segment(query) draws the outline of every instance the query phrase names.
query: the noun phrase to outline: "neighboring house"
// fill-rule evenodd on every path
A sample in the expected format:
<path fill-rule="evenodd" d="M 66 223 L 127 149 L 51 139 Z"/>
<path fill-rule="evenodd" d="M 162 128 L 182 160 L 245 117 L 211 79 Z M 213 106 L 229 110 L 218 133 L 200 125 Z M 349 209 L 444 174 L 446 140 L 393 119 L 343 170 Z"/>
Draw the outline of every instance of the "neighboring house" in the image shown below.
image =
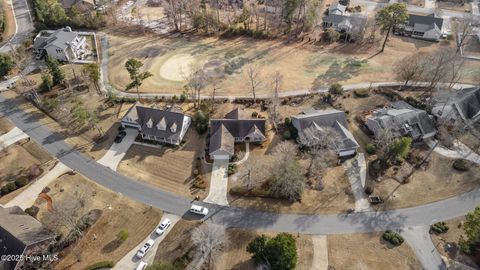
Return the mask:
<path fill-rule="evenodd" d="M 96 5 L 94 0 L 61 0 L 60 2 L 63 8 L 67 10 L 70 9 L 74 8 L 78 10 L 79 11 L 85 12 L 86 11 L 91 11 L 95 10 Z"/>
<path fill-rule="evenodd" d="M 234 154 L 234 143 L 249 142 L 263 142 L 265 139 L 265 129 L 266 119 L 250 119 L 241 109 L 237 108 L 230 112 L 222 119 L 214 119 L 210 120 L 210 129 L 209 154 L 211 159 L 230 159 Z"/>
<path fill-rule="evenodd" d="M 470 88 L 459 90 L 453 96 L 449 90 L 445 95 L 435 97 L 435 104 L 432 113 L 437 116 L 449 120 L 454 120 L 462 119 L 466 124 L 480 122 L 480 90 L 480 87 Z"/>
<path fill-rule="evenodd" d="M 34 40 L 33 51 L 36 56 L 36 59 L 40 59 L 45 56 L 50 56 L 55 58 L 60 61 L 71 61 L 85 58 L 90 52 L 86 41 L 86 37 L 79 35 L 79 33 L 72 31 L 70 27 L 66 27 L 55 31 L 43 30 L 38 33 Z"/>
<path fill-rule="evenodd" d="M 331 15 L 344 15 L 346 12 L 346 6 L 343 5 L 337 2 L 331 5 L 328 10 L 328 14 Z"/>
<path fill-rule="evenodd" d="M 143 106 L 141 103 L 137 102 L 134 106 L 132 106 L 121 120 L 121 124 L 123 127 L 134 128 L 138 130 L 143 139 L 148 140 L 175 145 L 179 145 L 182 141 L 191 123 L 191 117 L 186 115 L 179 109 L 169 106 L 164 109 L 151 108 Z"/>
<path fill-rule="evenodd" d="M 435 126 L 433 117 L 426 112 L 415 108 L 403 101 L 393 102 L 392 107 L 375 110 L 372 115 L 368 116 L 366 123 L 367 127 L 377 136 L 384 130 L 389 130 L 394 137 L 410 136 L 415 142 L 433 137 L 437 132 Z"/>
<path fill-rule="evenodd" d="M 333 109 L 323 110 L 315 110 L 308 110 L 292 118 L 292 123 L 298 132 L 299 142 L 305 141 L 301 138 L 308 136 L 315 136 L 316 132 L 321 132 L 327 128 L 331 128 L 337 133 L 339 137 L 337 141 L 333 140 L 335 150 L 339 157 L 351 156 L 355 154 L 359 146 L 352 134 L 349 132 L 345 114 L 345 112 Z"/>
<path fill-rule="evenodd" d="M 423 15 L 409 14 L 409 18 L 408 22 L 404 25 L 400 25 L 395 28 L 394 33 L 400 35 L 410 36 L 414 38 L 422 39 L 432 41 L 439 41 L 442 36 L 443 20 L 442 18 L 436 17 L 434 13 L 427 15 Z"/>
<path fill-rule="evenodd" d="M 41 222 L 26 213 L 18 206 L 7 208 L 0 207 L 0 255 L 2 256 L 2 260 L 0 260 L 0 269 L 5 270 L 11 270 L 24 269 L 24 262 L 21 260 L 12 259 L 8 260 L 3 258 L 3 255 L 9 255 L 18 258 L 21 256 L 28 256 L 42 254 L 55 239 L 55 235 L 43 226 Z"/>
<path fill-rule="evenodd" d="M 350 16 L 343 13 L 341 15 L 336 13 L 340 13 L 340 9 L 336 8 L 334 13 L 329 11 L 328 15 L 323 17 L 323 21 L 322 26 L 326 29 L 331 28 L 339 32 L 351 34 L 361 34 L 365 27 L 367 19 L 364 15 L 356 14 Z"/>

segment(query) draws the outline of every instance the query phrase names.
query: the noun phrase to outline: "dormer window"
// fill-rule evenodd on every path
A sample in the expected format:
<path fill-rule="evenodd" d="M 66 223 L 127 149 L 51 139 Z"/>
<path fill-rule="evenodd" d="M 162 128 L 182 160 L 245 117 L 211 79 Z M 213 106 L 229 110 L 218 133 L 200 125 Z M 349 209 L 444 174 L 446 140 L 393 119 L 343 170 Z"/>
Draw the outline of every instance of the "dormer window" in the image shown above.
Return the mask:
<path fill-rule="evenodd" d="M 153 124 L 153 122 L 151 118 L 150 118 L 146 124 L 148 128 L 152 128 Z"/>
<path fill-rule="evenodd" d="M 166 121 L 164 116 L 157 125 L 157 129 L 163 131 L 167 130 L 166 129 Z"/>
<path fill-rule="evenodd" d="M 170 131 L 173 133 L 175 133 L 177 130 L 177 124 L 176 123 L 172 124 L 172 126 L 170 127 Z"/>

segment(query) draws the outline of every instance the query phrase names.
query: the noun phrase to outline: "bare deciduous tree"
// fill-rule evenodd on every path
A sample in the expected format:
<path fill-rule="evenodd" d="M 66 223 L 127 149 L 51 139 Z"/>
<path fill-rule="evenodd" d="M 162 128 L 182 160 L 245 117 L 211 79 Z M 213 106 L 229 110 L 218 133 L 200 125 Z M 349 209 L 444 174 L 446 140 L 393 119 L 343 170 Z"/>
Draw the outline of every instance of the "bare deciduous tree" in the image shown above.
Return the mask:
<path fill-rule="evenodd" d="M 86 198 L 86 193 L 76 190 L 72 196 L 58 204 L 55 204 L 52 211 L 45 212 L 45 218 L 50 221 L 45 223 L 49 224 L 53 224 L 53 227 L 58 231 L 61 227 L 69 231 L 78 237 L 82 236 L 82 231 L 78 225 L 78 221 L 81 217 L 81 209 L 85 208 Z"/>
<path fill-rule="evenodd" d="M 422 80 L 428 83 L 427 89 L 431 91 L 432 89 L 436 87 L 438 83 L 448 76 L 451 67 L 451 62 L 455 60 L 456 56 L 455 52 L 447 48 L 443 48 L 438 50 L 427 55 L 424 60 L 424 66 L 425 68 L 422 74 Z"/>
<path fill-rule="evenodd" d="M 405 81 L 405 82 L 402 88 L 407 86 L 409 82 L 413 82 L 417 81 L 421 78 L 424 71 L 424 60 L 425 55 L 420 53 L 418 54 L 414 54 L 410 56 L 404 58 L 395 64 L 395 71 L 397 79 Z"/>
<path fill-rule="evenodd" d="M 186 76 L 187 86 L 190 91 L 191 95 L 191 97 L 194 101 L 194 106 L 195 108 L 198 106 L 196 105 L 200 103 L 201 96 L 201 92 L 208 84 L 208 78 L 207 76 L 201 67 L 193 67 L 189 75 Z"/>
<path fill-rule="evenodd" d="M 465 44 L 468 37 L 468 36 L 472 35 L 474 26 L 478 24 L 480 22 L 479 21 L 476 17 L 471 14 L 464 14 L 464 16 L 457 21 L 456 28 L 456 46 L 457 44 L 456 54 L 460 53 L 460 52 L 462 48 Z"/>
<path fill-rule="evenodd" d="M 261 86 L 262 82 L 261 72 L 259 66 L 255 64 L 248 65 L 245 72 L 248 85 L 253 96 L 254 103 L 256 104 L 256 92 L 260 86 Z"/>
<path fill-rule="evenodd" d="M 267 160 L 263 159 L 254 159 L 250 158 L 240 166 L 239 176 L 241 181 L 243 182 L 247 190 L 251 190 L 255 188 L 262 183 L 268 178 L 270 170 L 270 164 Z"/>
<path fill-rule="evenodd" d="M 272 84 L 273 88 L 273 93 L 272 97 L 270 101 L 269 112 L 269 117 L 273 127 L 274 127 L 275 131 L 279 130 L 278 129 L 278 123 L 281 121 L 280 116 L 278 109 L 280 105 L 280 100 L 279 93 L 283 79 L 283 75 L 278 71 L 276 71 L 273 76 Z"/>
<path fill-rule="evenodd" d="M 269 183 L 269 190 L 275 197 L 284 198 L 290 201 L 297 201 L 301 200 L 303 192 L 305 186 L 303 173 L 297 158 L 297 146 L 288 141 L 283 141 L 276 146 L 273 154 L 275 158 L 274 162 L 272 164 L 272 177 Z"/>
<path fill-rule="evenodd" d="M 204 266 L 207 269 L 214 269 L 214 263 L 217 258 L 221 255 L 221 253 L 228 245 L 229 240 L 224 227 L 223 226 L 210 223 L 205 223 L 197 227 L 192 231 L 191 239 L 197 250 L 195 257 L 192 262 L 188 265 L 186 269 L 202 269 Z"/>

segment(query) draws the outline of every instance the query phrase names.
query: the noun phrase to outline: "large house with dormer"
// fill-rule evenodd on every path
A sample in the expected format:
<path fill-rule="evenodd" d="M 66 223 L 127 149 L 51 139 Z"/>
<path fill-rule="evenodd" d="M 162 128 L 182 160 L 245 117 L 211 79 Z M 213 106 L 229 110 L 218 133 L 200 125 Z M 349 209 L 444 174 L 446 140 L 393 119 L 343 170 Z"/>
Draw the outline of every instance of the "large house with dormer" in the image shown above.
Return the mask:
<path fill-rule="evenodd" d="M 209 154 L 211 159 L 230 159 L 234 154 L 234 143 L 251 142 L 261 142 L 265 141 L 265 129 L 266 119 L 253 119 L 248 117 L 245 112 L 238 108 L 236 108 L 230 112 L 222 119 L 212 119 L 210 122 L 210 127 Z"/>
<path fill-rule="evenodd" d="M 182 141 L 191 123 L 191 117 L 184 114 L 179 108 L 168 106 L 162 109 L 147 107 L 138 102 L 133 106 L 131 107 L 122 119 L 121 122 L 122 127 L 127 128 L 133 128 L 138 129 L 142 139 L 175 145 L 179 145 Z"/>

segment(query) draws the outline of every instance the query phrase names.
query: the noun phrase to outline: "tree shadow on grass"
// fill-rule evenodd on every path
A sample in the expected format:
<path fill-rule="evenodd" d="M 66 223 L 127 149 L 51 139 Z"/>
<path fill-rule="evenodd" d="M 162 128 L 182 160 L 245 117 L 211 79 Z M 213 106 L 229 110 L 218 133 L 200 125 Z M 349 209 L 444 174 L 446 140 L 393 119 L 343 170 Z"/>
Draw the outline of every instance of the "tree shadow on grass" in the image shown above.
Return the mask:
<path fill-rule="evenodd" d="M 336 60 L 330 65 L 328 69 L 325 73 L 318 76 L 313 82 L 312 89 L 316 89 L 333 84 L 334 83 L 347 80 L 357 75 L 360 71 L 362 67 L 368 64 L 368 60 L 364 59 L 365 60 L 360 60 L 353 58 L 348 58 L 341 63 Z"/>

